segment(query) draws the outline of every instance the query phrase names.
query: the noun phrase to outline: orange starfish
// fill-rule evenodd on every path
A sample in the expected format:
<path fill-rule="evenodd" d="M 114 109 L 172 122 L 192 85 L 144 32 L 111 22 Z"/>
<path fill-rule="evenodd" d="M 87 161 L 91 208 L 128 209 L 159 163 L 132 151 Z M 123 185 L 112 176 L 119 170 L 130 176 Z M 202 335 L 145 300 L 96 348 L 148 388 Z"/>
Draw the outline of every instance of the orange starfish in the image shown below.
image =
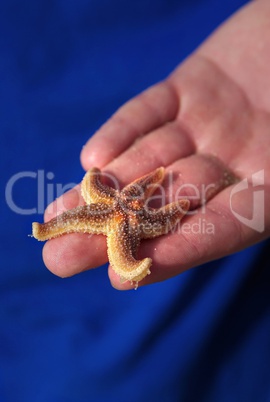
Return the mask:
<path fill-rule="evenodd" d="M 151 208 L 145 203 L 164 178 L 164 168 L 160 167 L 154 171 L 138 179 L 125 187 L 120 191 L 101 183 L 100 179 L 101 173 L 99 169 L 93 168 L 87 172 L 82 182 L 81 189 L 86 205 L 68 210 L 44 224 L 33 222 L 33 235 L 36 239 L 44 241 L 67 233 L 78 232 L 107 235 L 108 258 L 111 265 L 122 281 L 133 281 L 137 283 L 150 273 L 150 269 L 152 262 L 151 258 L 145 258 L 141 260 L 136 260 L 136 255 L 141 239 L 153 238 L 168 233 L 180 220 L 189 209 L 189 200 L 182 200 L 166 205 L 158 209 Z"/>

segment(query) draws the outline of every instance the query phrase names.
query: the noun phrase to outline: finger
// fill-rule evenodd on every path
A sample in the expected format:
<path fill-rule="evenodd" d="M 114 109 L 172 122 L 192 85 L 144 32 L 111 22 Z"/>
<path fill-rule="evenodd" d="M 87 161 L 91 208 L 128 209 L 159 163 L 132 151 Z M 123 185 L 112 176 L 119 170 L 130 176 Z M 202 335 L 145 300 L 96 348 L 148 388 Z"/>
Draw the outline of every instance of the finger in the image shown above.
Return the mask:
<path fill-rule="evenodd" d="M 43 259 L 47 268 L 56 275 L 62 277 L 66 277 L 74 275 L 87 269 L 102 265 L 108 261 L 106 247 L 106 240 L 104 236 L 93 235 L 78 233 L 72 233 L 47 241 L 43 248 Z M 46 222 L 65 211 L 76 207 L 85 203 L 81 195 L 80 184 L 54 201 L 45 211 L 44 220 Z"/>
<path fill-rule="evenodd" d="M 43 248 L 43 259 L 46 266 L 51 272 L 60 277 L 69 277 L 89 269 L 103 265 L 108 261 L 107 252 L 106 240 L 105 236 L 97 235 L 92 235 L 76 233 L 72 233 L 47 241 Z"/>
<path fill-rule="evenodd" d="M 139 252 L 139 258 L 150 257 L 153 261 L 151 269 L 151 274 L 138 284 L 141 286 L 165 280 L 179 274 L 192 267 L 229 255 L 269 236 L 269 231 L 263 230 L 259 233 L 259 230 L 263 229 L 261 225 L 261 211 L 256 215 L 254 212 L 254 208 L 260 209 L 260 204 L 254 205 L 254 190 L 251 185 L 247 190 L 236 193 L 232 192 L 234 184 L 221 192 L 208 202 L 206 208 L 202 208 L 198 209 L 196 214 L 187 216 L 181 223 L 175 231 L 166 236 L 151 240 L 142 243 Z M 109 267 L 109 277 L 113 286 L 120 290 L 125 290 L 135 288 L 129 282 L 121 283 L 111 267 Z M 269 224 L 269 214 L 263 216 L 265 229 Z M 261 187 L 259 191 L 265 191 L 265 188 Z M 241 216 L 247 219 L 248 220 L 241 220 Z M 268 202 L 270 197 L 268 192 Z"/>
<path fill-rule="evenodd" d="M 167 180 L 164 184 L 165 194 L 165 203 L 176 201 L 180 198 L 187 198 L 190 202 L 190 211 L 193 211 L 197 208 L 204 205 L 209 200 L 225 188 L 238 181 L 238 179 L 232 171 L 227 168 L 218 158 L 208 154 L 195 154 L 186 158 L 180 159 L 175 162 L 167 168 Z"/>
<path fill-rule="evenodd" d="M 188 134 L 182 126 L 179 123 L 174 121 L 166 124 L 141 138 L 131 145 L 128 149 L 106 166 L 106 171 L 111 172 L 109 173 L 116 177 L 123 186 L 131 182 L 137 178 L 156 169 L 161 166 L 165 167 L 171 164 L 178 159 L 183 158 L 195 152 L 196 150 Z"/>
<path fill-rule="evenodd" d="M 182 158 L 181 156 L 185 153 L 185 148 L 180 146 L 175 146 L 171 158 L 169 155 L 165 156 L 167 164 L 164 163 L 166 170 L 165 178 L 158 191 L 151 198 L 154 203 L 156 199 L 155 206 L 161 206 L 171 202 L 177 201 L 178 198 L 188 198 L 191 204 L 189 209 L 193 210 L 203 204 L 223 189 L 233 183 L 237 180 L 236 176 L 217 158 L 211 155 L 205 154 L 194 154 Z M 132 150 L 128 151 L 116 161 L 106 167 L 116 175 L 122 186 L 131 181 L 136 177 L 140 177 L 145 173 L 159 166 L 156 157 L 153 162 L 149 158 L 140 164 L 136 162 L 140 158 L 141 152 L 141 148 L 134 158 L 132 164 Z M 180 142 L 182 137 L 176 136 L 174 144 L 176 145 L 177 137 Z M 180 155 L 180 159 L 174 160 L 176 155 Z M 157 148 L 164 146 L 162 142 Z M 135 177 L 134 169 L 137 173 Z"/>
<path fill-rule="evenodd" d="M 73 188 L 65 193 L 50 204 L 48 206 L 45 211 L 44 216 L 44 221 L 46 222 L 54 218 L 55 216 L 60 214 L 64 212 L 69 209 L 71 209 L 80 205 L 84 205 L 84 203 L 85 203 L 81 194 L 81 187 L 79 183 L 78 185 Z"/>
<path fill-rule="evenodd" d="M 125 104 L 109 119 L 87 143 L 82 150 L 81 157 L 82 166 L 87 170 L 94 166 L 100 168 L 106 165 L 123 152 L 138 138 L 170 121 L 174 119 L 178 110 L 178 98 L 173 88 L 166 81 L 152 87 Z"/>

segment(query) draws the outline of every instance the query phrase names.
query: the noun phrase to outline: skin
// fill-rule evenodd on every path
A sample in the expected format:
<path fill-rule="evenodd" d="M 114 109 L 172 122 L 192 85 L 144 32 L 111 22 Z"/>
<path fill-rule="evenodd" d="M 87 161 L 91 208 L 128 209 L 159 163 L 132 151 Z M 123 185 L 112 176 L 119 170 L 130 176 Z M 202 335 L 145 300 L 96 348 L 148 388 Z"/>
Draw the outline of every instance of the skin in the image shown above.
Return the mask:
<path fill-rule="evenodd" d="M 141 242 L 138 258 L 150 257 L 153 261 L 151 272 L 139 285 L 144 285 L 165 280 L 195 266 L 233 253 L 265 239 L 270 235 L 270 215 L 268 207 L 270 199 L 270 77 L 269 73 L 270 57 L 270 4 L 268 0 L 258 0 L 249 3 L 224 24 L 164 81 L 150 88 L 120 108 L 87 143 L 81 152 L 81 162 L 85 170 L 95 166 L 115 176 L 122 186 L 163 165 L 167 172 L 173 172 L 173 194 L 183 183 L 195 185 L 200 189 L 205 186 L 215 187 L 215 193 L 202 209 L 198 199 L 191 199 L 192 213 L 183 220 L 191 225 L 203 219 L 214 226 L 214 234 L 198 233 L 188 230 Z M 58 276 L 67 277 L 98 266 L 107 262 L 106 240 L 104 236 L 91 236 L 80 234 L 70 234 L 49 241 L 44 245 L 43 256 L 47 268 Z M 257 188 L 264 190 L 265 202 L 265 230 L 261 233 L 241 223 L 233 214 L 230 207 L 230 195 L 236 180 L 247 178 L 251 183 L 251 175 L 264 169 L 264 185 Z M 46 221 L 64 210 L 84 203 L 76 187 L 48 208 L 45 214 Z M 250 185 L 247 190 L 240 192 L 233 197 L 233 210 L 251 219 L 253 190 Z M 112 286 L 121 290 L 133 288 L 128 281 L 122 284 L 110 266 L 108 272 Z M 194 193 L 189 186 L 181 190 L 181 195 L 191 197 Z M 169 190 L 164 183 L 168 196 Z"/>

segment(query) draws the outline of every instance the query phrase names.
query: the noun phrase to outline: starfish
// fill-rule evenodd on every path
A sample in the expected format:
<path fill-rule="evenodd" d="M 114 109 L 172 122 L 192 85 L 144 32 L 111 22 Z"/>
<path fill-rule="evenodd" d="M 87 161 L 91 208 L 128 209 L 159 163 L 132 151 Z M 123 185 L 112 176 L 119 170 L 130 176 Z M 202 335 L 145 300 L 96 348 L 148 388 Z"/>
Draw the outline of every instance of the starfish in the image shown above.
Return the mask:
<path fill-rule="evenodd" d="M 185 199 L 174 202 L 157 209 L 148 206 L 147 201 L 164 178 L 164 168 L 160 167 L 154 171 L 136 180 L 125 187 L 120 191 L 104 184 L 101 180 L 101 171 L 97 168 L 92 168 L 85 175 L 81 185 L 81 191 L 86 204 L 64 212 L 44 224 L 33 222 L 33 237 L 39 240 L 44 241 L 72 232 L 81 232 L 95 234 L 102 234 L 107 236 L 108 259 L 113 269 L 120 277 L 121 281 L 135 281 L 137 285 L 146 275 L 150 274 L 150 269 L 152 262 L 151 257 L 140 260 L 135 259 L 141 239 L 150 239 L 167 233 L 176 225 L 189 209 L 189 201 Z"/>

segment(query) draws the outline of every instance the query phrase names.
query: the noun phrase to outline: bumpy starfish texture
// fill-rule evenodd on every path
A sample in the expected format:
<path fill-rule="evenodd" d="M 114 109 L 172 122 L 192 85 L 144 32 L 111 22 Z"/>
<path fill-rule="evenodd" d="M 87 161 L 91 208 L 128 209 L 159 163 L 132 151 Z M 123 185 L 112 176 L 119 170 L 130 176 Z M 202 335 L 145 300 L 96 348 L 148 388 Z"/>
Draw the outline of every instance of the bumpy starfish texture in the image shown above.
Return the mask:
<path fill-rule="evenodd" d="M 120 191 L 101 183 L 101 173 L 99 169 L 93 168 L 87 172 L 82 182 L 81 191 L 86 204 L 67 211 L 43 224 L 33 222 L 33 236 L 37 239 L 43 241 L 54 238 L 67 233 L 78 232 L 107 235 L 108 258 L 113 269 L 120 277 L 121 281 L 133 281 L 137 283 L 150 273 L 150 269 L 152 262 L 151 258 L 145 258 L 141 260 L 136 260 L 136 255 L 141 239 L 153 238 L 168 233 L 180 220 L 189 209 L 189 200 L 181 200 L 157 209 L 150 208 L 147 204 L 149 198 L 164 178 L 164 168 L 161 167 L 129 184 Z"/>

